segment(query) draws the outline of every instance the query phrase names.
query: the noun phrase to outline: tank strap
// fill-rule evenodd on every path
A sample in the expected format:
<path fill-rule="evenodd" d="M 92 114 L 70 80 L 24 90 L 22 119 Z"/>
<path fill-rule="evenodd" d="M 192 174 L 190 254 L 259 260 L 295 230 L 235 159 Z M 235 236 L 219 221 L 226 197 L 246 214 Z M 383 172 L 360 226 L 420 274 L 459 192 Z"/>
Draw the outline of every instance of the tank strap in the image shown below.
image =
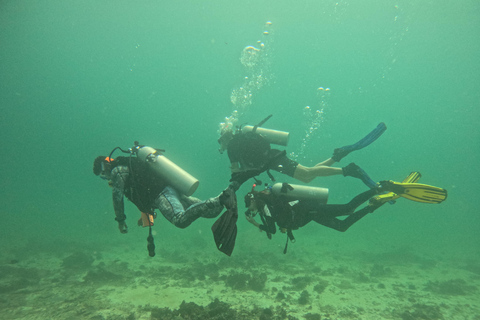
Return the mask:
<path fill-rule="evenodd" d="M 269 168 L 266 172 L 269 177 L 271 180 L 271 181 L 275 182 L 276 181 L 273 175 L 271 174 Z"/>
<path fill-rule="evenodd" d="M 289 240 L 293 243 L 295 243 L 295 239 L 293 235 L 292 229 L 287 229 L 287 238 L 285 246 L 283 253 L 286 254 L 287 252 L 288 244 Z"/>
<path fill-rule="evenodd" d="M 274 115 L 272 114 L 271 114 L 268 116 L 255 126 L 256 127 L 260 127 Z"/>
<path fill-rule="evenodd" d="M 266 170 L 267 174 L 271 180 L 271 181 L 275 182 L 276 181 L 272 174 L 271 174 L 269 169 L 268 168 L 270 164 L 278 158 L 286 155 L 286 151 L 284 150 L 280 152 L 279 152 L 273 157 L 265 164 L 264 168 L 266 168 Z"/>
<path fill-rule="evenodd" d="M 285 182 L 283 183 L 282 184 L 281 193 L 288 193 L 286 192 L 291 191 L 295 189 L 289 184 Z"/>
<path fill-rule="evenodd" d="M 269 227 L 267 223 L 265 218 L 261 212 L 260 217 L 260 218 L 264 226 L 268 229 Z M 270 232 L 268 231 L 266 231 L 267 236 L 271 241 L 272 237 L 272 236 Z"/>
<path fill-rule="evenodd" d="M 272 114 L 271 114 L 268 116 L 256 125 L 253 127 L 252 132 L 255 133 L 258 127 L 260 127 L 274 115 Z"/>
<path fill-rule="evenodd" d="M 287 231 L 287 235 L 291 242 L 294 243 L 295 243 L 295 239 L 293 235 L 292 229 L 288 229 Z"/>

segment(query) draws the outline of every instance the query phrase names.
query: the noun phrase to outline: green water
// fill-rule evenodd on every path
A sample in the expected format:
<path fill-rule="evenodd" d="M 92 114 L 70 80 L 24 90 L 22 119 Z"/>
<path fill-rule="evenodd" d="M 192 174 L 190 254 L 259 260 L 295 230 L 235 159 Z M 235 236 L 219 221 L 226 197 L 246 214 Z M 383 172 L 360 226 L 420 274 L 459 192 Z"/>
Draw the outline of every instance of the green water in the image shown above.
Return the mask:
<path fill-rule="evenodd" d="M 389 128 L 376 143 L 345 158 L 339 166 L 355 161 L 376 180 L 401 180 L 412 171 L 422 172 L 422 182 L 448 189 L 448 200 L 440 205 L 427 205 L 400 199 L 395 206 L 386 205 L 342 234 L 312 223 L 295 233 L 298 242 L 290 248 L 291 259 L 300 259 L 308 252 L 334 251 L 341 258 L 359 252 L 409 251 L 441 260 L 480 260 L 479 242 L 478 185 L 480 73 L 478 1 L 251 1 L 5 1 L 0 1 L 0 126 L 3 166 L 1 171 L 0 239 L 4 256 L 20 260 L 34 251 L 66 250 L 87 245 L 107 252 L 118 246 L 146 254 L 146 229 L 136 228 L 137 211 L 131 203 L 125 206 L 130 233 L 122 236 L 116 228 L 109 188 L 91 172 L 94 157 L 107 154 L 115 147 L 129 148 L 135 141 L 166 150 L 166 155 L 201 181 L 195 196 L 204 199 L 218 194 L 227 186 L 230 173 L 227 155 L 218 154 L 218 125 L 238 107 L 231 102 L 231 93 L 245 84 L 245 75 L 262 75 L 266 82 L 252 89 L 251 105 L 242 107 L 240 121 L 255 124 L 269 114 L 275 115 L 264 126 L 291 132 L 288 154 L 293 152 L 301 164 L 311 166 L 331 156 L 334 148 L 355 142 L 383 120 Z M 157 249 L 188 251 L 188 255 L 222 256 L 216 249 L 209 229 L 214 220 L 198 220 L 186 230 L 175 229 L 161 216 L 155 225 Z M 235 259 L 253 255 L 260 259 L 265 252 L 282 255 L 285 236 L 277 234 L 271 242 L 246 222 L 241 205 Z M 344 203 L 366 188 L 358 180 L 338 176 L 314 180 L 311 185 L 330 187 L 330 203 Z M 265 44 L 260 61 L 251 69 L 240 62 L 245 46 L 259 46 L 258 40 Z M 248 181 L 237 194 L 240 200 L 251 186 Z M 320 117 L 305 112 L 305 106 L 322 112 Z M 313 135 L 307 139 L 304 133 L 314 126 Z M 318 87 L 331 89 L 319 92 Z"/>

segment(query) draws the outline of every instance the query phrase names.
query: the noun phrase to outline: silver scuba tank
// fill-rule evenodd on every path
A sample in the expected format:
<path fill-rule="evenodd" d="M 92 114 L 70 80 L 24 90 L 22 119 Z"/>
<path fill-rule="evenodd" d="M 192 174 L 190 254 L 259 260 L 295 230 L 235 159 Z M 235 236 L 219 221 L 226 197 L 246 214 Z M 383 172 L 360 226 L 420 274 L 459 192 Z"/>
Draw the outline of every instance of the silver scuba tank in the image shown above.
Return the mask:
<path fill-rule="evenodd" d="M 328 195 L 329 189 L 325 188 L 318 187 L 302 186 L 304 185 L 287 184 L 294 189 L 288 188 L 283 188 L 283 183 L 275 183 L 272 187 L 272 193 L 276 195 L 282 195 L 287 197 L 287 199 L 296 200 L 316 200 L 322 203 L 327 203 L 328 199 Z"/>
<path fill-rule="evenodd" d="M 269 143 L 274 144 L 285 146 L 287 146 L 289 139 L 289 133 L 287 132 L 274 130 L 260 127 L 257 127 L 256 132 L 257 133 L 265 137 L 265 138 Z M 244 133 L 249 132 L 253 130 L 254 126 L 247 125 L 242 127 L 242 132 Z"/>
<path fill-rule="evenodd" d="M 180 192 L 190 197 L 196 190 L 199 184 L 198 180 L 167 158 L 160 152 L 153 148 L 146 146 L 144 146 L 138 149 L 137 154 L 138 158 L 148 163 L 153 170 L 166 180 L 166 182 Z"/>

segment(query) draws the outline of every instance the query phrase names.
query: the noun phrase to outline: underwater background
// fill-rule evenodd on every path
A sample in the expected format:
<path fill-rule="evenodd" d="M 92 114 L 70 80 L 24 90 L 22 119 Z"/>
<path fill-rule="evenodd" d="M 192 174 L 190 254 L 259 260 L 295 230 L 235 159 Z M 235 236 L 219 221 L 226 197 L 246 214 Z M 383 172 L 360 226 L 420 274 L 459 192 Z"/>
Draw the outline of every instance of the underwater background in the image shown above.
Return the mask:
<path fill-rule="evenodd" d="M 480 40 L 479 1 L 437 1 L 301 1 L 191 1 L 5 1 L 0 1 L 0 130 L 2 141 L 2 166 L 0 184 L 0 319 L 433 319 L 480 319 L 480 220 L 478 212 L 480 136 L 478 122 L 480 118 Z M 114 219 L 110 187 L 91 172 L 94 158 L 119 146 L 126 150 L 135 142 L 166 150 L 165 155 L 201 181 L 194 196 L 204 199 L 218 195 L 228 184 L 230 173 L 228 155 L 218 153 L 219 124 L 236 115 L 239 124 L 256 124 L 270 114 L 274 114 L 264 127 L 291 132 L 287 153 L 303 165 L 311 166 L 332 156 L 333 149 L 356 142 L 383 121 L 389 129 L 373 145 L 349 155 L 335 166 L 356 162 L 375 180 L 401 180 L 414 170 L 423 173 L 420 182 L 448 189 L 448 200 L 435 206 L 399 198 L 395 205 L 387 204 L 343 233 L 312 223 L 294 232 L 296 240 L 283 255 L 286 236 L 278 232 L 270 241 L 244 219 L 243 196 L 252 187 L 252 179 L 238 191 L 239 216 L 236 248 L 230 258 L 217 251 L 210 228 L 215 219 L 199 219 L 186 229 L 177 229 L 159 214 L 154 227 L 157 256 L 150 258 L 146 249 L 148 230 L 137 226 L 138 210 L 126 201 L 128 234 L 120 234 Z M 315 179 L 310 185 L 330 188 L 329 203 L 345 203 L 367 188 L 357 179 L 340 176 Z M 278 181 L 294 181 L 276 172 L 272 173 Z M 260 180 L 271 183 L 265 173 Z"/>

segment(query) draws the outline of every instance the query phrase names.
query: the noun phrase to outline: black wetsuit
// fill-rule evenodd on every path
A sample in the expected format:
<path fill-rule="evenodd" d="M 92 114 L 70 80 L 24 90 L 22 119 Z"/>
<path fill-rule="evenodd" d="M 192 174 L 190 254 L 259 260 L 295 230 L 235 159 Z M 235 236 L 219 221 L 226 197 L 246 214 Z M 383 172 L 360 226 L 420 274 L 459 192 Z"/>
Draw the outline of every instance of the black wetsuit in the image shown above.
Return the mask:
<path fill-rule="evenodd" d="M 258 171 L 258 173 L 271 169 L 293 177 L 295 171 L 299 163 L 288 158 L 285 151 L 275 149 L 271 149 L 270 144 L 260 134 L 252 132 L 245 133 L 236 133 L 229 143 L 227 150 L 228 155 L 231 163 L 239 162 L 241 171 L 253 170 Z"/>
<path fill-rule="evenodd" d="M 276 229 L 275 223 L 279 227 L 288 230 L 294 230 L 304 226 L 311 221 L 313 221 L 330 228 L 343 232 L 366 215 L 374 210 L 373 207 L 366 206 L 365 208 L 354 212 L 356 208 L 378 193 L 375 189 L 371 189 L 356 196 L 348 204 L 323 204 L 313 200 L 288 201 L 282 197 L 278 197 L 272 194 L 264 195 L 260 198 L 265 202 L 265 207 L 259 210 L 259 214 L 262 215 L 264 224 L 261 224 L 259 228 L 271 234 L 276 234 Z M 339 216 L 348 216 L 344 219 L 338 219 Z"/>

